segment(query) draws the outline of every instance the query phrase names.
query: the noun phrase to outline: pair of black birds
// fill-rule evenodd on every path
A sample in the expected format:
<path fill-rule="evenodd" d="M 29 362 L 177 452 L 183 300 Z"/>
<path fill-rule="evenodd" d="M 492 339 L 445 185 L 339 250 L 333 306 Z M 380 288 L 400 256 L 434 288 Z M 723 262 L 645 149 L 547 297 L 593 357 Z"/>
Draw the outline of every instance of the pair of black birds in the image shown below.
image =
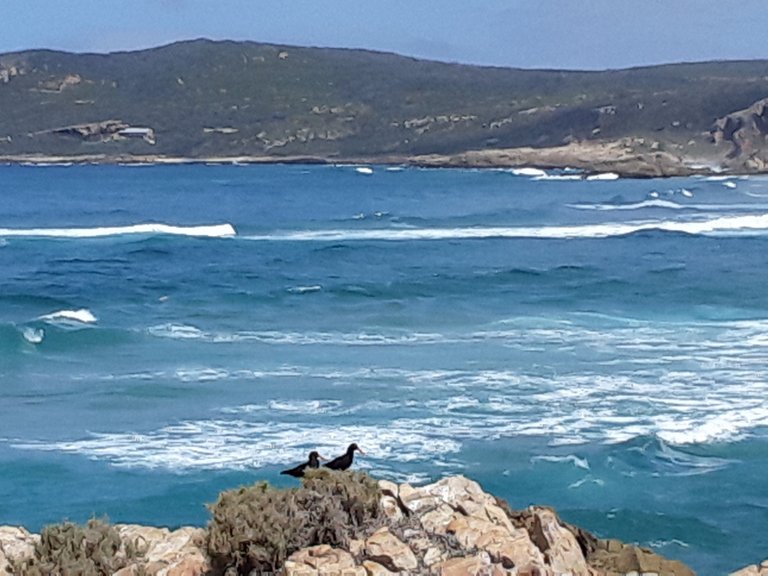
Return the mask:
<path fill-rule="evenodd" d="M 365 452 L 360 449 L 356 443 L 351 443 L 344 454 L 335 458 L 324 464 L 324 467 L 334 470 L 346 470 L 352 465 L 355 451 L 365 455 Z M 304 473 L 307 468 L 317 469 L 319 466 L 319 462 L 322 458 L 316 450 L 309 453 L 308 461 L 290 469 L 281 471 L 281 473 L 295 477 L 303 477 Z"/>

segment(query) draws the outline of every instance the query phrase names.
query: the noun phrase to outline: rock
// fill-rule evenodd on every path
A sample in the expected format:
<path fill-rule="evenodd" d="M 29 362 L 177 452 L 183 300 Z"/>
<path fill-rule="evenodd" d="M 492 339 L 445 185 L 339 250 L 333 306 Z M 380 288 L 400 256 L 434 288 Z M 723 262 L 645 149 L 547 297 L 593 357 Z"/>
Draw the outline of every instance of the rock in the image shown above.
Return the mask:
<path fill-rule="evenodd" d="M 543 551 L 548 564 L 554 569 L 555 573 L 569 573 L 573 576 L 589 576 L 590 570 L 575 536 L 565 528 L 559 524 L 557 516 L 551 510 L 543 508 L 532 508 L 534 522 L 531 536 L 533 541 L 539 549 Z"/>
<path fill-rule="evenodd" d="M 445 561 L 438 566 L 440 576 L 496 576 L 506 573 L 503 569 L 500 573 L 497 567 L 493 566 L 487 554 L 480 553 L 473 556 L 453 558 Z"/>
<path fill-rule="evenodd" d="M 399 574 L 399 572 L 393 572 L 389 570 L 384 566 L 376 562 L 369 560 L 363 561 L 363 566 L 365 569 L 368 576 L 389 576 Z"/>
<path fill-rule="evenodd" d="M 730 574 L 729 576 L 768 576 L 768 560 L 764 560 L 760 565 L 752 565 L 748 566 Z"/>
<path fill-rule="evenodd" d="M 666 559 L 650 550 L 632 545 L 623 544 L 614 540 L 609 541 L 598 541 L 598 547 L 586 557 L 590 567 L 600 572 L 608 574 L 627 574 L 633 572 L 642 573 L 653 573 L 659 576 L 694 576 L 694 572 L 680 561 Z"/>
<path fill-rule="evenodd" d="M 424 529 L 433 534 L 446 534 L 446 528 L 457 515 L 451 507 L 443 503 L 435 509 L 426 513 L 420 517 L 420 522 Z"/>
<path fill-rule="evenodd" d="M 399 488 L 397 484 L 393 482 L 386 480 L 379 480 L 378 483 L 380 489 L 383 494 L 388 495 L 395 498 L 399 498 Z"/>
<path fill-rule="evenodd" d="M 391 571 L 395 572 L 404 571 L 412 571 L 416 569 L 419 564 L 417 559 L 410 547 L 405 544 L 390 532 L 388 528 L 383 528 L 376 531 L 371 537 L 366 540 L 365 549 L 365 553 L 368 558 L 376 562 L 381 564 Z"/>
<path fill-rule="evenodd" d="M 387 495 L 383 495 L 381 499 L 381 507 L 384 514 L 387 518 L 396 521 L 402 518 L 403 514 L 398 503 L 396 499 L 392 497 Z"/>
<path fill-rule="evenodd" d="M 314 546 L 297 551 L 287 559 L 280 573 L 286 576 L 372 576 L 405 575 L 562 576 L 692 576 L 693 572 L 680 562 L 666 559 L 645 548 L 624 544 L 617 540 L 601 540 L 586 531 L 561 521 L 553 509 L 538 507 L 517 511 L 483 491 L 477 483 L 462 477 L 450 477 L 422 487 L 380 482 L 382 507 L 390 506 L 393 512 L 380 518 L 385 526 L 350 540 L 346 550 L 325 545 Z M 176 530 L 130 525 L 115 525 L 123 541 L 134 545 L 145 554 L 132 564 L 116 572 L 114 576 L 202 576 L 212 570 L 206 555 L 206 538 L 204 529 L 187 527 Z M 15 558 L 32 554 L 39 537 L 19 528 L 0 528 L 0 571 L 8 564 L 6 555 Z M 768 576 L 768 562 L 744 568 L 731 576 Z"/>
<path fill-rule="evenodd" d="M 29 533 L 27 530 L 21 527 L 0 526 L 0 574 L 6 574 L 6 569 L 10 564 L 9 560 L 19 560 L 26 557 L 31 557 L 34 553 L 34 546 L 41 539 L 38 535 Z"/>
<path fill-rule="evenodd" d="M 756 565 L 751 565 L 730 574 L 729 576 L 761 576 L 759 567 Z"/>
<path fill-rule="evenodd" d="M 353 557 L 349 552 L 326 545 L 320 545 L 300 550 L 291 555 L 284 564 L 282 574 L 286 576 L 334 576 L 343 574 L 345 576 L 368 576 L 365 568 L 356 565 Z"/>
<path fill-rule="evenodd" d="M 147 574 L 159 576 L 199 576 L 206 573 L 210 567 L 207 559 L 202 550 L 205 539 L 205 531 L 200 528 L 184 527 L 172 532 L 166 528 L 159 528 L 134 525 L 115 525 L 123 540 L 133 542 L 145 552 L 142 562 L 128 567 L 141 565 Z M 125 576 L 133 573 L 126 571 Z"/>
<path fill-rule="evenodd" d="M 711 137 L 715 145 L 726 149 L 726 159 L 731 168 L 745 168 L 753 170 L 761 170 L 768 159 L 768 147 L 766 138 L 768 134 L 768 97 L 755 102 L 747 108 L 733 112 L 716 120 L 710 132 Z"/>
<path fill-rule="evenodd" d="M 454 535 L 460 544 L 467 549 L 478 548 L 487 551 L 495 562 L 499 562 L 506 568 L 510 568 L 530 564 L 543 567 L 545 563 L 542 553 L 533 543 L 525 530 L 514 528 L 510 530 L 505 527 L 496 525 L 487 520 L 474 517 L 457 517 L 447 526 L 447 532 Z"/>

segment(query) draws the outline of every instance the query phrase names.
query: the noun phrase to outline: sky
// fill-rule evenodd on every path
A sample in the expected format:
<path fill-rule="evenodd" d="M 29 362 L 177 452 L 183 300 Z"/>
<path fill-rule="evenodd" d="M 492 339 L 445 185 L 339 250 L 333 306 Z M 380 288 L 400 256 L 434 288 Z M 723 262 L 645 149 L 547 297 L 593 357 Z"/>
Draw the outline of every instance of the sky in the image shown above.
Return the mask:
<path fill-rule="evenodd" d="M 324 0 L 0 0 L 0 52 L 47 48 L 79 52 L 104 52 L 141 49 L 193 38 L 248 40 L 294 45 L 363 48 L 423 58 L 473 64 L 530 68 L 606 69 L 685 61 L 768 58 L 766 0 Z"/>

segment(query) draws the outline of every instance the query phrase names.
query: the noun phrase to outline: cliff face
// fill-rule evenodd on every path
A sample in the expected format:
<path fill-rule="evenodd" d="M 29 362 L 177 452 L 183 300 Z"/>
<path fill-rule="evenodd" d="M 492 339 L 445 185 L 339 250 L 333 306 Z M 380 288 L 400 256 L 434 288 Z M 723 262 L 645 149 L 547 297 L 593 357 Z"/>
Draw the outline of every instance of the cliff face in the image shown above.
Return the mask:
<path fill-rule="evenodd" d="M 299 550 L 290 555 L 279 573 L 288 576 L 335 575 L 366 576 L 395 574 L 461 576 L 468 575 L 553 576 L 565 574 L 576 576 L 609 576 L 631 574 L 654 574 L 662 576 L 688 576 L 694 573 L 680 562 L 666 559 L 646 549 L 612 540 L 599 539 L 585 531 L 561 521 L 552 509 L 536 506 L 520 511 L 511 510 L 506 503 L 484 492 L 477 483 L 462 477 L 450 477 L 423 487 L 379 481 L 381 525 L 365 537 L 351 540 L 344 548 L 319 545 Z M 218 574 L 207 556 L 205 529 L 183 528 L 172 532 L 166 529 L 125 525 L 117 525 L 123 547 L 130 541 L 140 552 L 140 558 L 125 562 L 115 576 L 155 575 L 162 576 L 197 576 Z M 40 537 L 19 528 L 0 528 L 0 572 L 11 564 L 18 567 L 22 558 L 32 555 Z M 116 554 L 128 557 L 121 548 Z"/>
<path fill-rule="evenodd" d="M 754 103 L 747 108 L 726 115 L 716 120 L 712 132 L 712 137 L 714 142 L 725 154 L 726 163 L 733 168 L 749 171 L 765 171 L 768 166 L 768 97 Z"/>

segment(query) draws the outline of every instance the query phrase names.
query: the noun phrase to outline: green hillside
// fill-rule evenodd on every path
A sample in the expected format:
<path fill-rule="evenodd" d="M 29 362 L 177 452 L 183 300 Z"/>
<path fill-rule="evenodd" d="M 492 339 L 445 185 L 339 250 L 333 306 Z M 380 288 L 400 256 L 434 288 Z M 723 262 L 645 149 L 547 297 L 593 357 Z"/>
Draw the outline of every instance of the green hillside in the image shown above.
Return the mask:
<path fill-rule="evenodd" d="M 708 147 L 715 120 L 768 96 L 768 61 L 683 64 L 600 72 L 503 69 L 441 63 L 367 51 L 276 46 L 249 42 L 218 42 L 195 40 L 144 51 L 108 54 L 74 54 L 43 50 L 0 55 L 0 154 L 145 154 L 196 157 L 252 155 L 284 156 L 307 155 L 328 158 L 373 157 L 385 155 L 450 154 L 464 151 L 525 146 L 552 147 L 575 141 L 612 140 L 628 137 L 652 140 L 665 148 Z M 133 134 L 121 132 L 126 127 L 151 128 L 151 132 Z"/>

